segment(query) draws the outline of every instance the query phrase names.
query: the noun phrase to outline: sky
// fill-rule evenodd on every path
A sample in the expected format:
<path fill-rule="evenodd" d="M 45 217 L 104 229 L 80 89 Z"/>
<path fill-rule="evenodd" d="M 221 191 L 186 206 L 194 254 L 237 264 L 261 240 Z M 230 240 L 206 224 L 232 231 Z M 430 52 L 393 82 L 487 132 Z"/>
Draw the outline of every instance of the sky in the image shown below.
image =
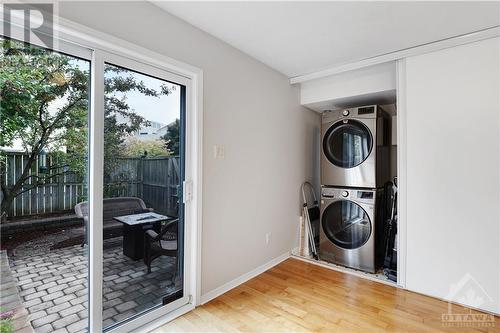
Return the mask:
<path fill-rule="evenodd" d="M 180 86 L 146 75 L 132 72 L 121 75 L 131 75 L 138 81 L 143 81 L 148 88 L 159 90 L 162 84 L 166 84 L 174 89 L 170 95 L 158 97 L 146 96 L 137 91 L 126 92 L 126 96 L 128 104 L 138 114 L 150 121 L 158 122 L 166 125 L 171 123 L 176 119 L 180 118 Z"/>
<path fill-rule="evenodd" d="M 180 86 L 163 80 L 131 71 L 120 75 L 132 75 L 138 81 L 143 81 L 148 88 L 159 90 L 162 84 L 165 84 L 172 88 L 172 93 L 166 96 L 157 97 L 147 96 L 135 91 L 131 91 L 124 94 L 127 100 L 128 105 L 138 114 L 142 116 L 147 120 L 156 122 L 167 125 L 180 118 Z M 66 99 L 61 99 L 52 102 L 48 109 L 49 113 L 54 113 L 59 108 L 66 104 Z M 86 71 L 90 70 L 88 61 L 74 59 L 75 65 Z M 23 150 L 20 139 L 16 139 L 9 148 L 15 150 Z"/>

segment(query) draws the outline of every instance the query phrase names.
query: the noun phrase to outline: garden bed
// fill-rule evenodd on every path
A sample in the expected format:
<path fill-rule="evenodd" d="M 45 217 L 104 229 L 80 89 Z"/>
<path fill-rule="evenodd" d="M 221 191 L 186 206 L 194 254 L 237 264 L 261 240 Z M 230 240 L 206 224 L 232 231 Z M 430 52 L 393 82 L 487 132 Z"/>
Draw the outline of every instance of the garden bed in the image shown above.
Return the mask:
<path fill-rule="evenodd" d="M 57 228 L 83 225 L 83 220 L 79 218 L 74 214 L 70 213 L 65 214 L 55 214 L 49 215 L 31 216 L 20 218 L 9 219 L 0 223 L 0 233 L 3 235 L 10 235 L 33 230 L 39 231 L 42 230 L 49 230 Z"/>

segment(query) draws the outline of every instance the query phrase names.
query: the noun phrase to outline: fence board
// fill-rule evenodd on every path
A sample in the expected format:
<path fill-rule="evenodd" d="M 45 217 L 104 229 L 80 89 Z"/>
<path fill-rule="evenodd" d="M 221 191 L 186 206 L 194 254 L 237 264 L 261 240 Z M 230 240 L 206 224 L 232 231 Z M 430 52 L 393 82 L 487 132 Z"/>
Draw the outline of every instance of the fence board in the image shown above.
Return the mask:
<path fill-rule="evenodd" d="M 131 196 L 142 198 L 148 206 L 161 213 L 177 217 L 178 211 L 178 194 L 180 183 L 179 157 L 165 157 L 161 158 L 116 158 L 114 170 L 105 186 L 105 197 Z M 23 193 L 14 199 L 12 207 L 8 213 L 8 217 L 15 217 L 63 212 L 72 210 L 77 203 L 87 199 L 88 189 L 84 179 L 78 179 L 77 175 L 71 173 L 53 177 L 50 181 Z M 28 157 L 19 153 L 2 153 L 2 157 L 5 161 L 5 167 L 6 175 L 2 179 L 8 186 L 12 186 L 21 174 Z M 50 154 L 47 157 L 47 166 L 57 166 L 58 160 Z M 38 159 L 30 171 L 30 175 L 39 176 L 39 163 Z M 49 177 L 61 172 L 61 168 L 49 168 Z M 27 183 L 31 184 L 32 180 Z"/>

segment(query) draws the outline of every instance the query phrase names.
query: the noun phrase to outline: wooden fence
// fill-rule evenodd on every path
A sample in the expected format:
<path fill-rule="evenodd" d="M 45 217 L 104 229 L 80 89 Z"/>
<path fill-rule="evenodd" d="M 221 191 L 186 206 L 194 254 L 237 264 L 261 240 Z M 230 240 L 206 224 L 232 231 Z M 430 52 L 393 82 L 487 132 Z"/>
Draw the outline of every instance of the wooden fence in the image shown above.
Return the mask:
<path fill-rule="evenodd" d="M 180 184 L 180 166 L 178 157 L 159 157 L 157 158 L 118 158 L 109 179 L 105 180 L 104 189 L 105 197 L 117 197 L 132 196 L 142 198 L 148 207 L 152 207 L 158 212 L 173 216 L 177 216 Z"/>
<path fill-rule="evenodd" d="M 178 157 L 163 157 L 161 158 L 118 158 L 114 160 L 111 175 L 104 181 L 104 197 L 132 196 L 142 198 L 148 207 L 152 207 L 158 212 L 177 217 L 178 211 L 178 194 L 180 182 L 180 166 Z M 32 186 L 31 178 L 25 185 L 24 192 L 16 197 L 8 213 L 8 217 L 17 217 L 55 213 L 71 212 L 76 204 L 87 199 L 87 188 L 85 179 L 70 172 L 64 172 L 58 167 L 51 167 L 44 176 L 50 180 L 32 189 L 27 189 Z M 18 153 L 2 153 L 2 158 L 5 165 L 5 175 L 1 179 L 8 186 L 12 186 L 19 177 L 26 164 L 28 156 Z M 30 175 L 40 176 L 39 163 L 38 159 L 30 171 Z M 47 166 L 57 166 L 56 157 L 47 154 Z"/>

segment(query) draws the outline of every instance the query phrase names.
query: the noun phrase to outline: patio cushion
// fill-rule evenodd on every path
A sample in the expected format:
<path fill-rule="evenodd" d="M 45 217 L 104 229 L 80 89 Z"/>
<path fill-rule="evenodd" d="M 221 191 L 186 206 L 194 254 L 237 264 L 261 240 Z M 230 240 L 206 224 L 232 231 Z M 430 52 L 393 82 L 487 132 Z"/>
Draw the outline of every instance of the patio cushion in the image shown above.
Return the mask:
<path fill-rule="evenodd" d="M 162 249 L 167 250 L 176 250 L 177 248 L 177 240 L 171 241 L 162 240 L 160 241 Z"/>
<path fill-rule="evenodd" d="M 123 223 L 113 220 L 109 221 L 103 221 L 105 224 L 105 229 L 110 228 L 119 228 L 123 227 Z"/>

